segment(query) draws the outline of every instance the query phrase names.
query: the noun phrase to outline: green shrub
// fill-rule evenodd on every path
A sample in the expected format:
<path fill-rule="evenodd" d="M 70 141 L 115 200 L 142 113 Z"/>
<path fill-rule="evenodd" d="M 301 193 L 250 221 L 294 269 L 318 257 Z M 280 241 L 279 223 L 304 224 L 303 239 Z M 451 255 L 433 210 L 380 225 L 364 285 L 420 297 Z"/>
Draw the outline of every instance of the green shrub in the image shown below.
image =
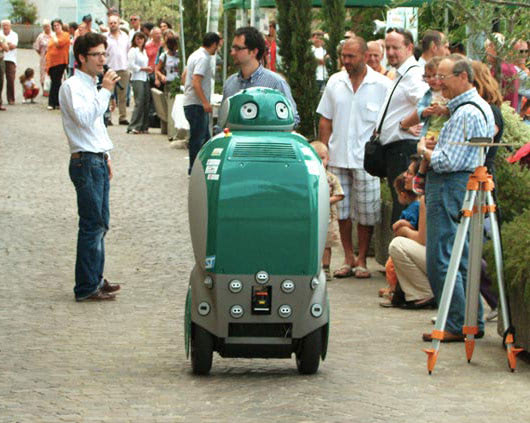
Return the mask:
<path fill-rule="evenodd" d="M 524 297 L 526 304 L 530 305 L 530 260 L 528 260 L 528 251 L 530 251 L 530 209 L 527 209 L 510 222 L 503 225 L 502 230 L 503 255 L 504 263 L 504 273 L 505 285 L 513 292 L 517 287 L 522 285 L 524 292 Z M 484 250 L 484 256 L 488 264 L 488 272 L 493 280 L 496 281 L 496 273 L 492 241 L 488 241 L 485 245 Z"/>
<path fill-rule="evenodd" d="M 10 0 L 11 5 L 13 10 L 10 17 L 13 23 L 24 24 L 34 24 L 36 20 L 38 15 L 38 11 L 36 6 L 32 3 L 27 0 Z"/>
<path fill-rule="evenodd" d="M 505 126 L 502 141 L 504 143 L 516 144 L 511 151 L 507 148 L 500 147 L 498 151 L 495 162 L 496 168 L 497 184 L 496 189 L 498 202 L 501 209 L 503 222 L 509 222 L 519 215 L 526 209 L 530 209 L 530 169 L 518 165 L 507 162 L 506 158 L 521 146 L 530 141 L 530 127 L 524 124 L 521 119 L 509 105 L 503 103 L 502 112 Z"/>

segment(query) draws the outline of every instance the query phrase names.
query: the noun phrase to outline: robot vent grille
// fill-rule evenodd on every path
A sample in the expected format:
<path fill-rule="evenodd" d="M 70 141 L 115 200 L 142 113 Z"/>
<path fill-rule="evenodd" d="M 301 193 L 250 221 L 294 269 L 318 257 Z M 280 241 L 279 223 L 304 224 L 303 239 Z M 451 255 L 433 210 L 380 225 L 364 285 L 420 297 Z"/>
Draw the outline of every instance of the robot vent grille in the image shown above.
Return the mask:
<path fill-rule="evenodd" d="M 296 153 L 293 147 L 290 143 L 251 142 L 243 142 L 241 141 L 236 143 L 236 145 L 233 151 L 232 157 L 237 158 L 268 158 L 287 159 L 296 160 L 297 158 Z"/>

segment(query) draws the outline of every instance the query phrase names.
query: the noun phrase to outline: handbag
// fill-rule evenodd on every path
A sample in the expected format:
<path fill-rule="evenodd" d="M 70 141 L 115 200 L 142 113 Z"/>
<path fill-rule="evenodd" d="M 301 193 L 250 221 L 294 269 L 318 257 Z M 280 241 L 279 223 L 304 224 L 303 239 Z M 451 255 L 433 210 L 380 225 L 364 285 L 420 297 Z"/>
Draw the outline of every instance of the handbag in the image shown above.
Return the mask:
<path fill-rule="evenodd" d="M 377 177 L 387 177 L 386 169 L 386 165 L 384 148 L 380 141 L 380 134 L 382 127 L 392 96 L 400 81 L 410 69 L 418 65 L 413 65 L 408 68 L 403 75 L 400 76 L 393 89 L 386 104 L 384 112 L 380 121 L 378 129 L 374 132 L 369 141 L 365 144 L 365 148 L 363 166 L 366 171 L 371 175 Z"/>

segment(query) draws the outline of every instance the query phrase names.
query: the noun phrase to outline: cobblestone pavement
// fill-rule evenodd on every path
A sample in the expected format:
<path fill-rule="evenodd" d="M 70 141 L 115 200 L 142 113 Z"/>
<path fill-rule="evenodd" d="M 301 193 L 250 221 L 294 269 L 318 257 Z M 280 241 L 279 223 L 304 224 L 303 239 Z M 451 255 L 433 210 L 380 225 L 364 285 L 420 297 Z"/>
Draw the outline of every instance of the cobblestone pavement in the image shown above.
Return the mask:
<path fill-rule="evenodd" d="M 115 303 L 75 303 L 72 290 L 77 218 L 74 190 L 67 173 L 68 151 L 58 111 L 47 111 L 42 96 L 37 105 L 21 105 L 19 91 L 17 104 L 0 113 L 0 334 L 0 422 L 255 422 L 261 421 L 318 422 L 409 422 L 421 420 L 437 422 L 469 422 L 528 421 L 530 365 L 520 359 L 516 373 L 510 373 L 494 323 L 488 323 L 486 336 L 478 342 L 472 364 L 466 363 L 463 344 L 443 345 L 434 375 L 428 377 L 421 333 L 433 329 L 429 321 L 434 312 L 385 309 L 378 307 L 377 289 L 385 284 L 374 261 L 369 264 L 375 276 L 368 280 L 333 280 L 329 285 L 332 314 L 332 328 L 328 356 L 317 376 L 298 376 L 294 360 L 254 360 L 214 358 L 213 373 L 208 377 L 194 377 L 184 355 L 182 315 L 188 276 L 193 260 L 187 222 L 187 153 L 171 148 L 163 135 L 135 136 L 125 134 L 125 127 L 111 126 L 115 175 L 111 190 L 111 228 L 107 240 L 107 277 L 122 284 L 122 291 Z M 37 58 L 33 51 L 20 50 L 19 74 L 25 66 L 37 67 Z"/>

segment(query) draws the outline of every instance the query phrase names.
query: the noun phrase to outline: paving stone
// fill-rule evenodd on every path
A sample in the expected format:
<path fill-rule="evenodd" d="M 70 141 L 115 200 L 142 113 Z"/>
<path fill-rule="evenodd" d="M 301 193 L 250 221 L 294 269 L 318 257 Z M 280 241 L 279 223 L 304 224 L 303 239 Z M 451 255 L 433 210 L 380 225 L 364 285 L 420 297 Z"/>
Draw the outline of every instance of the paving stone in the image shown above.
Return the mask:
<path fill-rule="evenodd" d="M 317 376 L 298 376 L 294 360 L 256 360 L 215 358 L 210 377 L 194 377 L 184 354 L 183 321 L 184 300 L 193 259 L 187 220 L 187 151 L 172 148 L 166 137 L 155 133 L 148 136 L 125 135 L 125 127 L 113 126 L 108 129 L 116 147 L 112 154 L 115 175 L 111 187 L 111 225 L 106 244 L 106 276 L 123 286 L 118 299 L 112 303 L 76 303 L 72 294 L 75 255 L 77 216 L 74 189 L 68 177 L 68 150 L 58 111 L 47 111 L 44 98 L 40 97 L 37 104 L 8 106 L 8 112 L 0 112 L 0 304 L 0 422 L 220 422 L 408 422 L 420 420 L 435 422 L 527 422 L 530 391 L 528 362 L 519 359 L 517 372 L 509 373 L 500 338 L 496 334 L 496 323 L 488 323 L 486 336 L 478 342 L 471 365 L 466 362 L 462 344 L 443 345 L 434 374 L 428 377 L 421 333 L 432 330 L 430 320 L 434 312 L 384 309 L 378 306 L 377 290 L 385 284 L 374 261 L 368 262 L 374 276 L 367 280 L 333 280 L 329 285 L 332 324 L 328 356 Z M 27 67 L 37 68 L 38 58 L 32 50 L 19 50 L 19 72 Z M 343 258 L 334 250 L 333 265 L 338 266 Z"/>

